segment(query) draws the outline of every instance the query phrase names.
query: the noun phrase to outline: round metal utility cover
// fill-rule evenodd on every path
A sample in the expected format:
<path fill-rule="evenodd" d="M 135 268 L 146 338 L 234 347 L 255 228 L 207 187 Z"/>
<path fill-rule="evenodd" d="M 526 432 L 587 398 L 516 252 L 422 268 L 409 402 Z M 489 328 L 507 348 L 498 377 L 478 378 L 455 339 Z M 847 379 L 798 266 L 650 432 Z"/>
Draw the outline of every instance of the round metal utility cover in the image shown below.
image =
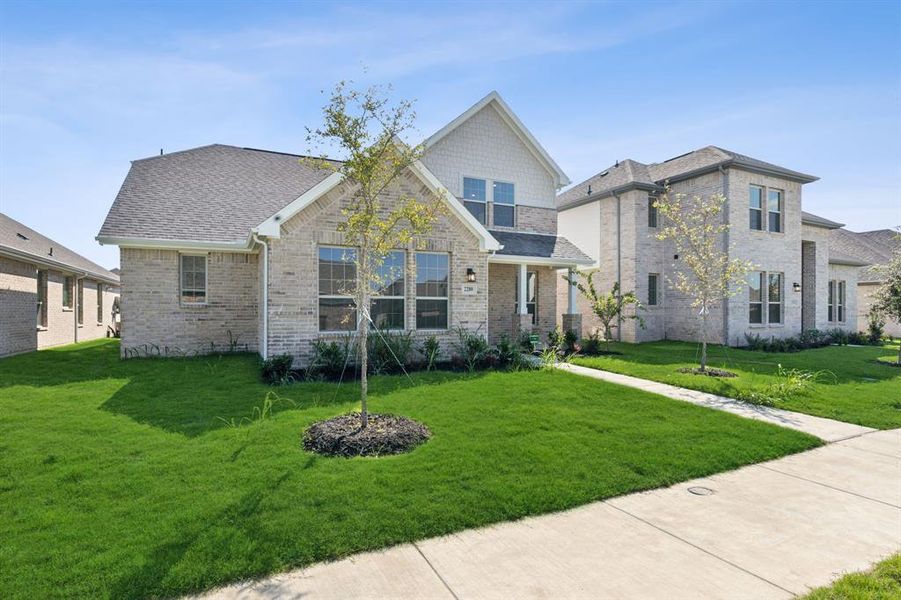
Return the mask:
<path fill-rule="evenodd" d="M 712 495 L 716 492 L 709 488 L 701 486 L 694 486 L 688 488 L 688 492 L 695 495 L 704 496 Z"/>

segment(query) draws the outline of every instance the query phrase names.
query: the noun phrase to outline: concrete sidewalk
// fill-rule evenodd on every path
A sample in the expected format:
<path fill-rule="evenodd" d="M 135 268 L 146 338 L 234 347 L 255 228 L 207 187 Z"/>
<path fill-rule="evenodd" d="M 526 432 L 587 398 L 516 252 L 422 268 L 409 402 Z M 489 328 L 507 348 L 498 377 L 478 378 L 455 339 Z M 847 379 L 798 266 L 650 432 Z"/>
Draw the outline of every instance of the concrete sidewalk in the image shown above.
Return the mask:
<path fill-rule="evenodd" d="M 828 442 L 833 442 L 843 440 L 876 430 L 866 427 L 771 407 L 753 405 L 730 398 L 630 376 L 561 362 L 556 368 L 572 373 L 642 390 L 675 399 L 693 403 L 698 405 L 728 412 L 751 419 L 763 421 L 811 434 Z"/>
<path fill-rule="evenodd" d="M 867 433 L 811 451 L 658 490 L 624 496 L 562 512 L 459 533 L 314 566 L 253 583 L 235 585 L 208 593 L 207 598 L 326 598 L 331 599 L 372 598 L 787 598 L 827 583 L 843 573 L 867 568 L 871 563 L 901 549 L 901 430 Z"/>

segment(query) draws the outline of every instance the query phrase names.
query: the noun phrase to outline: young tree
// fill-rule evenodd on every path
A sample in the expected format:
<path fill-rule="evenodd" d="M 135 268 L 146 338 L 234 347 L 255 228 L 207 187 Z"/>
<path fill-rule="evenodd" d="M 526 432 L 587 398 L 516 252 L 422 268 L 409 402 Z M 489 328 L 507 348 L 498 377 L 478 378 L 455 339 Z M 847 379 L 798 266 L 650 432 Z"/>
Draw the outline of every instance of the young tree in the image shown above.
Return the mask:
<path fill-rule="evenodd" d="M 363 91 L 350 89 L 345 81 L 336 85 L 323 111 L 324 123 L 320 128 L 307 130 L 307 141 L 322 148 L 333 147 L 343 156 L 342 162 L 329 161 L 325 152 L 319 151 L 320 158 L 311 160 L 317 167 L 340 173 L 350 185 L 347 204 L 342 210 L 343 220 L 337 229 L 344 234 L 345 244 L 354 249 L 349 255 L 355 264 L 356 280 L 352 292 L 356 309 L 361 375 L 361 429 L 368 426 L 367 396 L 368 392 L 368 337 L 371 323 L 370 312 L 373 291 L 387 284 L 392 275 L 379 272 L 391 250 L 406 247 L 418 237 L 429 232 L 444 206 L 442 199 L 434 195 L 427 201 L 405 195 L 394 184 L 422 155 L 422 146 L 408 146 L 401 141 L 401 136 L 412 129 L 415 119 L 412 102 L 404 100 L 392 104 L 388 96 L 390 88 L 371 87 Z"/>
<path fill-rule="evenodd" d="M 885 265 L 878 266 L 873 269 L 883 280 L 875 292 L 873 304 L 870 311 L 877 311 L 883 315 L 896 321 L 901 321 L 901 238 L 901 234 L 895 237 L 899 242 L 894 248 L 891 260 Z M 901 365 L 901 346 L 899 352 L 897 362 Z"/>
<path fill-rule="evenodd" d="M 724 220 L 722 214 L 727 199 L 719 193 L 704 197 L 696 195 L 689 199 L 683 193 L 672 193 L 668 187 L 665 193 L 656 200 L 654 204 L 662 218 L 663 225 L 656 237 L 660 240 L 671 240 L 679 257 L 681 267 L 669 281 L 673 288 L 691 298 L 691 306 L 698 310 L 701 345 L 700 372 L 707 371 L 707 324 L 710 310 L 739 291 L 739 284 L 744 284 L 747 273 L 753 269 L 753 263 L 731 258 L 724 243 L 724 235 L 730 227 Z"/>
<path fill-rule="evenodd" d="M 585 271 L 576 271 L 577 277 L 572 280 L 569 275 L 564 275 L 563 279 L 575 286 L 584 297 L 589 301 L 591 309 L 600 322 L 604 330 L 605 346 L 605 352 L 610 353 L 609 343 L 613 336 L 612 329 L 618 327 L 618 323 L 621 318 L 637 320 L 640 326 L 644 329 L 644 321 L 636 311 L 644 308 L 641 304 L 634 292 L 620 293 L 620 286 L 618 282 L 614 283 L 612 290 L 606 293 L 599 293 L 596 288 L 592 277 L 597 270 Z M 636 310 L 635 314 L 624 315 L 624 309 L 633 304 Z"/>

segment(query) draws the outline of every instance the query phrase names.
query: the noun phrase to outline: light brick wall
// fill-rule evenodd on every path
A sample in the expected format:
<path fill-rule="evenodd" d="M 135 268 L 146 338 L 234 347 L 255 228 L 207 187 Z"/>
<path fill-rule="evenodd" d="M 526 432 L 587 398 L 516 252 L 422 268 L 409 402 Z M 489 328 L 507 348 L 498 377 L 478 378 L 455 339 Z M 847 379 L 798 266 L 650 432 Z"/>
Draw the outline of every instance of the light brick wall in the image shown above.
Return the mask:
<path fill-rule="evenodd" d="M 229 330 L 241 345 L 255 352 L 258 348 L 258 301 L 259 295 L 258 258 L 257 254 L 212 252 L 207 254 L 207 306 L 189 306 L 180 304 L 179 253 L 173 250 L 122 248 L 120 254 L 122 300 L 122 347 L 123 357 L 129 350 L 152 351 L 155 346 L 161 354 L 200 353 L 213 351 L 212 343 L 220 351 L 228 346 Z"/>
<path fill-rule="evenodd" d="M 36 307 L 37 297 L 36 269 L 34 265 L 0 256 L 0 356 L 5 356 L 37 349 Z"/>
<path fill-rule="evenodd" d="M 518 265 L 490 263 L 489 268 L 489 279 L 490 283 L 488 304 L 490 343 L 497 343 L 504 334 L 515 341 L 519 334 L 514 325 L 514 317 L 516 313 L 517 281 Z M 536 322 L 531 330 L 541 336 L 541 340 L 545 341 L 548 332 L 554 329 L 558 324 L 557 297 L 557 281 L 560 277 L 556 269 L 544 266 L 527 266 L 528 271 L 536 273 L 537 296 L 536 303 Z"/>
<path fill-rule="evenodd" d="M 461 198 L 463 176 L 483 178 L 488 181 L 487 200 L 491 201 L 491 180 L 515 183 L 516 205 L 555 209 L 555 190 L 554 178 L 503 119 L 496 109 L 489 104 L 427 150 L 423 162 L 454 196 Z"/>
<path fill-rule="evenodd" d="M 505 227 L 494 225 L 493 220 L 493 203 L 488 203 L 488 221 L 490 229 L 496 229 L 502 231 L 517 231 L 546 234 L 557 234 L 557 213 L 555 209 L 540 208 L 528 206 L 517 206 L 516 209 L 514 227 Z"/>
<path fill-rule="evenodd" d="M 822 328 L 838 328 L 850 331 L 858 331 L 859 312 L 857 291 L 860 267 L 830 264 L 828 270 L 828 280 L 845 281 L 845 298 L 844 321 L 825 322 Z M 824 301 L 828 303 L 828 296 L 824 296 Z M 864 317 L 864 330 L 866 321 Z"/>
<path fill-rule="evenodd" d="M 784 273 L 784 324 L 750 325 L 748 321 L 748 296 L 747 287 L 729 301 L 729 344 L 745 344 L 744 333 L 758 334 L 763 337 L 788 337 L 801 333 L 801 294 L 793 291 L 793 283 L 802 283 L 802 267 L 801 248 L 802 234 L 801 211 L 801 184 L 787 180 L 729 168 L 729 217 L 732 224 L 729 235 L 733 258 L 752 261 L 759 267 L 755 270 Z M 749 204 L 751 184 L 784 190 L 783 231 L 779 233 L 751 230 L 749 226 Z"/>
<path fill-rule="evenodd" d="M 83 324 L 77 328 L 77 341 L 86 341 L 106 337 L 110 327 L 114 327 L 114 319 L 112 313 L 114 300 L 119 296 L 118 287 L 113 286 L 89 279 L 84 279 L 83 298 Z M 98 285 L 102 285 L 102 310 L 101 319 L 98 321 L 97 304 Z"/>
<path fill-rule="evenodd" d="M 874 301 L 874 295 L 879 286 L 879 283 L 871 283 L 859 283 L 856 290 L 857 316 L 857 329 L 860 331 L 868 331 L 868 326 L 867 321 L 869 312 Z M 884 334 L 896 337 L 901 337 L 901 323 L 893 320 L 887 319 L 884 328 Z"/>
<path fill-rule="evenodd" d="M 802 321 L 812 323 L 812 328 L 821 329 L 828 327 L 827 320 L 828 288 L 829 256 L 829 241 L 831 233 L 826 229 L 802 224 L 802 244 L 807 244 L 806 248 L 810 249 L 813 243 L 813 256 L 803 256 L 804 245 L 802 246 L 802 308 L 807 311 L 806 316 Z M 809 298 L 810 302 L 804 305 L 808 293 L 803 290 L 803 286 L 811 284 Z"/>
<path fill-rule="evenodd" d="M 434 334 L 440 339 L 445 359 L 451 354 L 450 343 L 456 336 L 452 329 L 462 327 L 488 336 L 488 272 L 487 254 L 479 251 L 478 240 L 455 216 L 447 215 L 440 218 L 428 236 L 407 249 L 406 322 L 418 341 Z M 347 189 L 342 184 L 282 225 L 281 238 L 270 241 L 269 332 L 269 355 L 287 353 L 293 355 L 299 365 L 308 363 L 314 340 L 335 337 L 319 333 L 318 296 L 318 249 L 320 245 L 345 245 L 344 235 L 337 231 L 338 224 L 344 220 L 341 209 L 347 205 Z M 447 331 L 415 331 L 415 254 L 417 250 L 448 252 L 450 256 L 450 323 Z M 426 199 L 431 194 L 414 175 L 408 174 L 385 193 L 383 200 L 386 210 L 395 205 L 400 194 Z M 468 267 L 476 271 L 476 294 L 464 295 L 462 290 Z"/>

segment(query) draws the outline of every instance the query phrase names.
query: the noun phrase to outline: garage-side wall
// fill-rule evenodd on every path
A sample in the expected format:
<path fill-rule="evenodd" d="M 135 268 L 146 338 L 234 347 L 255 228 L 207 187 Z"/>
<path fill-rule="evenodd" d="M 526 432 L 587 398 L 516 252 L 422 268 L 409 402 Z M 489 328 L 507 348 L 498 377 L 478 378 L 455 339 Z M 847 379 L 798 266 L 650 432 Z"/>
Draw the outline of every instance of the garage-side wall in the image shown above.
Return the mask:
<path fill-rule="evenodd" d="M 36 269 L 34 265 L 9 258 L 0 256 L 0 357 L 37 349 L 37 329 L 36 324 L 37 290 Z"/>

